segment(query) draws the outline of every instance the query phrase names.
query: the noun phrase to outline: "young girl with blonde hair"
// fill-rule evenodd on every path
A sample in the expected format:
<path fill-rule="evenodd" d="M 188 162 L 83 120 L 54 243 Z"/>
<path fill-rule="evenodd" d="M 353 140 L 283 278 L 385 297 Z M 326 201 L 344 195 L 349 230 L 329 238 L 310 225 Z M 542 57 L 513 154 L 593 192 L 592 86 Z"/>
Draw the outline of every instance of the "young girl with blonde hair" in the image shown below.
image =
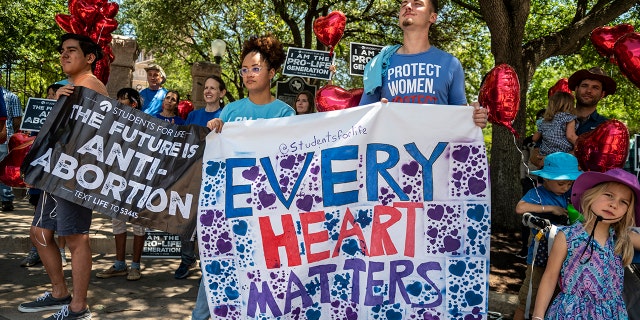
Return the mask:
<path fill-rule="evenodd" d="M 542 139 L 540 147 L 540 155 L 544 156 L 556 152 L 572 152 L 575 143 L 577 139 L 576 130 L 576 118 L 577 120 L 574 98 L 572 94 L 564 92 L 557 92 L 549 98 L 548 106 L 541 122 L 538 126 L 538 132 L 534 133 L 533 140 L 536 141 Z"/>
<path fill-rule="evenodd" d="M 629 319 L 622 296 L 624 267 L 630 264 L 633 257 L 633 249 L 640 247 L 640 235 L 632 232 L 629 228 L 635 226 L 636 214 L 640 213 L 640 185 L 636 176 L 621 169 L 615 168 L 604 173 L 596 172 L 585 172 L 577 178 L 573 186 L 571 199 L 573 204 L 584 216 L 585 222 L 562 227 L 556 236 L 538 292 L 532 320 L 553 319 Z M 557 283 L 559 283 L 561 291 L 549 307 Z"/>

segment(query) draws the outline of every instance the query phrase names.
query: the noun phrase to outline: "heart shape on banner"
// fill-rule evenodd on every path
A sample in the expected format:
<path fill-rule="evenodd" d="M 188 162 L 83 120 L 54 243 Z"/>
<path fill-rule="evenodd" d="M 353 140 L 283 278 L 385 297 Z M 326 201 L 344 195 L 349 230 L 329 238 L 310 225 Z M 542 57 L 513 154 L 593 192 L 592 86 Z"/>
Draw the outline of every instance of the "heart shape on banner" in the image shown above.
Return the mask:
<path fill-rule="evenodd" d="M 619 68 L 624 75 L 633 83 L 640 88 L 640 33 L 635 32 L 633 33 L 629 33 L 621 37 L 616 43 L 614 47 L 614 56 L 618 63 Z"/>
<path fill-rule="evenodd" d="M 362 95 L 364 91 L 363 88 L 358 88 L 347 90 L 335 85 L 327 85 L 320 88 L 316 93 L 316 109 L 321 112 L 345 109 L 358 106 Z"/>
<path fill-rule="evenodd" d="M 609 26 L 594 28 L 590 35 L 591 41 L 598 52 L 598 53 L 607 58 L 610 58 L 613 54 L 614 45 L 618 39 L 628 33 L 634 32 L 634 27 L 629 24 L 624 23 L 613 27 Z"/>
<path fill-rule="evenodd" d="M 340 11 L 334 11 L 325 16 L 318 17 L 313 24 L 313 30 L 318 40 L 325 45 L 331 48 L 331 52 L 333 52 L 333 48 L 340 40 L 343 36 L 346 24 L 346 16 Z"/>
<path fill-rule="evenodd" d="M 592 131 L 583 134 L 579 136 L 576 142 L 575 154 L 580 166 L 583 171 L 591 171 L 604 172 L 610 169 L 623 167 L 629 151 L 629 133 L 627 127 L 620 121 L 613 119 L 601 124 Z"/>

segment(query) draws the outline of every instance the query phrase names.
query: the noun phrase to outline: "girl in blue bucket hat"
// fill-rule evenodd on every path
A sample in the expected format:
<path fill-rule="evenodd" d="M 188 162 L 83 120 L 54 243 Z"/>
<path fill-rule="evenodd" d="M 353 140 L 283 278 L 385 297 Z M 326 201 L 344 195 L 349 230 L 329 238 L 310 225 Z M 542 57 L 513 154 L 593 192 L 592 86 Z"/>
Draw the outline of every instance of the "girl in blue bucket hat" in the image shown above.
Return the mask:
<path fill-rule="evenodd" d="M 530 172 L 544 179 L 542 185 L 528 191 L 515 207 L 516 213 L 522 215 L 528 213 L 538 218 L 547 220 L 552 225 L 568 225 L 567 207 L 569 202 L 570 190 L 574 180 L 583 172 L 578 169 L 578 162 L 575 156 L 562 152 L 557 152 L 548 155 L 545 160 L 545 165 L 543 169 Z M 536 302 L 536 297 L 539 285 L 546 266 L 549 254 L 549 240 L 557 229 L 542 230 L 541 237 L 533 237 L 540 232 L 535 228 L 531 228 L 528 247 L 527 260 L 527 268 L 524 280 L 518 295 L 519 303 L 514 313 L 514 320 L 521 320 L 525 318 L 525 314 L 530 315 Z"/>
<path fill-rule="evenodd" d="M 633 247 L 640 248 L 640 235 L 630 232 L 630 227 L 635 226 L 636 215 L 640 212 L 640 185 L 636 176 L 618 168 L 603 172 L 587 172 L 578 177 L 574 184 L 571 198 L 574 206 L 584 215 L 585 221 L 561 228 L 557 235 L 552 248 L 546 270 L 542 278 L 532 319 L 537 320 L 550 319 L 629 319 L 622 297 L 624 266 L 629 265 L 633 256 Z M 547 310 L 557 283 L 559 283 L 561 291 Z"/>

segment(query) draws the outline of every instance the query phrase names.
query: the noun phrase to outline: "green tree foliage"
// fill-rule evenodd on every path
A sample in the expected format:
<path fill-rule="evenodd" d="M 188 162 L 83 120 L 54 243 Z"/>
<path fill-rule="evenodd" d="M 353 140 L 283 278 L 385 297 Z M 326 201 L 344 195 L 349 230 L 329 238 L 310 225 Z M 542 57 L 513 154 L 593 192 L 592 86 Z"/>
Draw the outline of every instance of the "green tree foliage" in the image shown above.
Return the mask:
<path fill-rule="evenodd" d="M 68 13 L 66 1 L 58 0 L 24 0 L 20 1 L 0 0 L 0 7 L 2 11 L 0 23 L 0 69 L 3 73 L 2 86 L 6 85 L 24 101 L 29 97 L 42 97 L 48 85 L 64 78 L 60 68 L 56 48 L 58 44 L 58 38 L 63 32 L 57 25 L 54 19 L 56 13 Z"/>
<path fill-rule="evenodd" d="M 348 62 L 348 45 L 349 41 L 382 44 L 400 41 L 398 29 L 394 27 L 398 3 L 389 0 L 379 1 L 371 0 L 363 1 L 285 1 L 281 0 L 230 2 L 225 3 L 202 0 L 179 1 L 175 0 L 151 0 L 139 1 L 125 0 L 123 4 L 124 22 L 132 25 L 137 39 L 141 47 L 153 53 L 157 60 L 166 65 L 169 73 L 187 76 L 191 65 L 197 61 L 214 61 L 209 49 L 212 39 L 224 39 L 227 44 L 227 54 L 222 63 L 223 77 L 230 88 L 229 97 L 243 98 L 244 94 L 241 80 L 236 71 L 241 67 L 240 55 L 243 42 L 252 35 L 260 35 L 270 32 L 274 34 L 287 46 L 324 50 L 324 46 L 316 41 L 312 26 L 316 18 L 327 14 L 333 10 L 339 10 L 345 13 L 348 22 L 343 39 L 335 50 L 339 70 L 347 70 Z M 344 72 L 339 72 L 338 81 L 347 88 L 361 86 L 361 79 L 354 79 L 344 76 Z M 182 90 L 189 90 L 186 85 Z M 274 81 L 282 80 L 282 76 Z"/>

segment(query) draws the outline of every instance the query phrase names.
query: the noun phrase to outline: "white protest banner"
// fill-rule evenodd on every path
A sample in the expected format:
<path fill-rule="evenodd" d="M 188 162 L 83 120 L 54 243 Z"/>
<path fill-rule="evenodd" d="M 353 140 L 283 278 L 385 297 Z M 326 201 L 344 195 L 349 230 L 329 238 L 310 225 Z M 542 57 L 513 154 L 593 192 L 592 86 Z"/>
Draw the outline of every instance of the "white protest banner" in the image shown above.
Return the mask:
<path fill-rule="evenodd" d="M 178 126 L 151 116 L 83 87 L 76 87 L 72 95 L 58 100 L 20 168 L 26 182 L 54 195 L 110 216 L 144 226 L 188 237 L 194 234 L 196 222 L 197 201 L 200 188 L 202 156 L 208 129 L 196 126 Z"/>
<path fill-rule="evenodd" d="M 281 317 L 288 319 L 481 319 L 487 317 L 490 229 L 490 192 L 487 160 L 482 132 L 472 121 L 473 107 L 378 103 L 339 111 L 276 119 L 226 123 L 221 134 L 209 134 L 203 161 L 203 180 L 199 207 L 198 230 L 203 279 L 212 316 L 217 319 L 269 319 Z"/>

